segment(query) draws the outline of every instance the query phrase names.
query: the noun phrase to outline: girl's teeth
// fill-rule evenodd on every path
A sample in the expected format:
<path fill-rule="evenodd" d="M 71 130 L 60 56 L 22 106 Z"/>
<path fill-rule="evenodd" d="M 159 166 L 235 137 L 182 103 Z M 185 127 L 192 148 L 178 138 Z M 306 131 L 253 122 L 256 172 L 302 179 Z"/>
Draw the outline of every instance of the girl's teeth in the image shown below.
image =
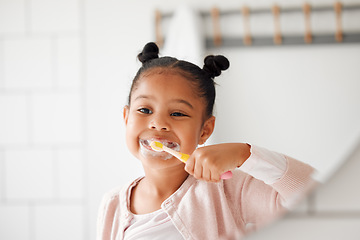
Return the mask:
<path fill-rule="evenodd" d="M 161 143 L 165 146 L 169 148 L 174 149 L 178 151 L 180 150 L 180 147 L 178 143 L 169 141 L 166 141 L 162 140 L 164 141 L 153 139 L 155 140 L 149 140 L 141 139 L 140 141 L 142 145 L 147 146 L 145 147 L 150 147 L 150 143 L 153 141 L 157 141 Z"/>

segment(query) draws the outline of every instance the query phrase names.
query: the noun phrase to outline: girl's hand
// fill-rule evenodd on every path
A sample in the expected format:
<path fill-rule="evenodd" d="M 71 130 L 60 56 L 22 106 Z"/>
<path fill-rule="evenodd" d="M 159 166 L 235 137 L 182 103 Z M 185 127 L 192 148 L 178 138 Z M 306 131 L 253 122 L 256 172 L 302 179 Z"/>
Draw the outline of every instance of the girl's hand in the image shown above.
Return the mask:
<path fill-rule="evenodd" d="M 190 156 L 185 166 L 185 170 L 196 178 L 200 180 L 204 180 L 210 182 L 219 182 L 221 174 L 227 171 L 232 170 L 242 165 L 245 161 L 250 155 L 250 145 L 243 143 L 227 143 L 223 144 L 217 144 L 199 148 L 194 151 Z"/>

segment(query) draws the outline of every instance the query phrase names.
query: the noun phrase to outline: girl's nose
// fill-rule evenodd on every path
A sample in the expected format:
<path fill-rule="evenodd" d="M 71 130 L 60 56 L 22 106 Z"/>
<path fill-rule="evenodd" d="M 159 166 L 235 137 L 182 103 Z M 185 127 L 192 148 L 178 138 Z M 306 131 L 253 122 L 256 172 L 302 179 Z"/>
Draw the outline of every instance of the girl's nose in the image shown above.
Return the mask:
<path fill-rule="evenodd" d="M 160 118 L 154 118 L 150 123 L 149 127 L 154 130 L 163 131 L 169 131 L 170 129 L 170 127 L 168 123 L 164 120 Z"/>

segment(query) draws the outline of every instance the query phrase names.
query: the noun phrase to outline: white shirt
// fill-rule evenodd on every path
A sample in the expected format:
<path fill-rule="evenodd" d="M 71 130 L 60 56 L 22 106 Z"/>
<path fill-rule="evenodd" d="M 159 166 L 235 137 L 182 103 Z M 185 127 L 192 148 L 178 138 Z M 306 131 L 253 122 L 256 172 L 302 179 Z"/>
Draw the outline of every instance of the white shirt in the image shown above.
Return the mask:
<path fill-rule="evenodd" d="M 167 214 L 162 208 L 156 211 L 151 213 L 139 215 L 135 215 L 131 222 L 131 225 L 125 230 L 124 237 L 125 240 L 159 240 L 168 239 L 177 240 L 184 239 L 180 233 L 172 222 L 170 218 Z"/>

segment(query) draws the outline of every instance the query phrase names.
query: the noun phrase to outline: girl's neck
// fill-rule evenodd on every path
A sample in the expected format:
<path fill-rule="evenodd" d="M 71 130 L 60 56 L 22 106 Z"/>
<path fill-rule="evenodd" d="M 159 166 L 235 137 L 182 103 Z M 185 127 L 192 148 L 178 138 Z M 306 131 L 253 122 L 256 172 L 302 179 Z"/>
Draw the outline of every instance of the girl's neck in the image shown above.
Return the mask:
<path fill-rule="evenodd" d="M 182 171 L 168 171 L 164 174 L 160 174 L 159 171 L 145 171 L 145 177 L 143 180 L 143 185 L 148 191 L 150 195 L 154 194 L 154 196 L 162 197 L 167 198 L 175 192 L 183 183 L 187 178 L 189 174 L 182 169 Z"/>
<path fill-rule="evenodd" d="M 135 214 L 144 214 L 148 213 L 153 212 L 161 208 L 161 204 L 177 190 L 181 186 L 188 176 L 188 173 L 183 170 L 181 171 L 168 171 L 162 174 L 158 171 L 150 171 L 145 169 L 145 176 L 133 189 L 131 193 L 130 202 L 130 210 Z"/>

